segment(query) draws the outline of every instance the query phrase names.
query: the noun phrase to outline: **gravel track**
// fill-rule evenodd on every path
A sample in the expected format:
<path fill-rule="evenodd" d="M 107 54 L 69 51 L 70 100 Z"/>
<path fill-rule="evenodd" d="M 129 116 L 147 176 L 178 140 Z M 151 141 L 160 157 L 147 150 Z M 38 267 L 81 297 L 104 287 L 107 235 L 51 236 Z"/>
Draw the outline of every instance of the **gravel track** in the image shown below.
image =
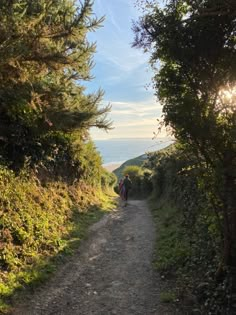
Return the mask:
<path fill-rule="evenodd" d="M 120 315 L 174 315 L 161 307 L 159 301 L 159 283 L 158 274 L 152 269 L 152 259 L 155 236 L 155 230 L 151 215 L 145 201 L 133 200 L 125 207 L 120 207 L 111 213 L 104 216 L 102 220 L 91 226 L 88 239 L 84 241 L 73 257 L 58 270 L 53 278 L 40 288 L 24 303 L 16 307 L 12 315 L 111 315 L 115 314 Z"/>

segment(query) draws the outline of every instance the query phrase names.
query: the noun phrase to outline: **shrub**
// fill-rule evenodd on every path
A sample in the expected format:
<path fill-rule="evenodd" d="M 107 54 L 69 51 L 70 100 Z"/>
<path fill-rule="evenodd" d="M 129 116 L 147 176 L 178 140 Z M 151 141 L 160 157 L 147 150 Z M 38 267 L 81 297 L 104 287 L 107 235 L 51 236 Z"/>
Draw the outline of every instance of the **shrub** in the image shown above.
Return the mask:
<path fill-rule="evenodd" d="M 135 165 L 129 165 L 124 168 L 122 172 L 123 175 L 128 174 L 132 182 L 132 188 L 130 194 L 132 196 L 137 198 L 138 197 L 144 197 L 151 193 L 152 189 L 151 177 L 151 173 L 149 170 L 145 170 L 143 167 Z"/>

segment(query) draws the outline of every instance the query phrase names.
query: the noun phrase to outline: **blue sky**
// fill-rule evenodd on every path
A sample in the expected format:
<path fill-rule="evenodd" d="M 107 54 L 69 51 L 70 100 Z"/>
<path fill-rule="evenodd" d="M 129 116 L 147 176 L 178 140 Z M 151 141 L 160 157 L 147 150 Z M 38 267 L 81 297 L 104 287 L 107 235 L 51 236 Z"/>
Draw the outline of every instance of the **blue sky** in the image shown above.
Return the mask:
<path fill-rule="evenodd" d="M 94 13 L 99 17 L 106 15 L 106 18 L 102 28 L 89 35 L 89 40 L 97 43 L 97 52 L 94 57 L 95 65 L 92 72 L 95 78 L 87 85 L 89 93 L 101 88 L 105 91 L 104 104 L 111 103 L 112 107 L 109 117 L 113 122 L 114 129 L 108 133 L 94 129 L 91 130 L 92 139 L 113 138 L 124 138 L 143 137 L 152 138 L 153 132 L 157 131 L 157 124 L 156 119 L 161 116 L 161 107 L 156 101 L 151 85 L 152 72 L 148 64 L 148 56 L 141 51 L 131 47 L 134 35 L 131 29 L 132 25 L 132 20 L 136 20 L 140 14 L 134 4 L 136 0 L 94 0 Z"/>

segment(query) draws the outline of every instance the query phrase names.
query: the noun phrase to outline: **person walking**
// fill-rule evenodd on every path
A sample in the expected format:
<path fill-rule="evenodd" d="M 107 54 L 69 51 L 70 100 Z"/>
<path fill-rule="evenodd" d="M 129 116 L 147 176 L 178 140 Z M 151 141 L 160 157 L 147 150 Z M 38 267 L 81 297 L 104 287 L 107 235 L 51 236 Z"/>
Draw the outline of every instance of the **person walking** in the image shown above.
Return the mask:
<path fill-rule="evenodd" d="M 124 180 L 125 179 L 121 179 L 119 182 L 119 193 L 122 200 L 125 200 L 125 188 L 123 184 Z"/>
<path fill-rule="evenodd" d="M 126 201 L 126 205 L 128 200 L 128 195 L 130 190 L 132 186 L 132 183 L 130 179 L 128 174 L 126 174 L 125 177 L 124 181 L 123 179 L 124 195 L 124 200 Z"/>

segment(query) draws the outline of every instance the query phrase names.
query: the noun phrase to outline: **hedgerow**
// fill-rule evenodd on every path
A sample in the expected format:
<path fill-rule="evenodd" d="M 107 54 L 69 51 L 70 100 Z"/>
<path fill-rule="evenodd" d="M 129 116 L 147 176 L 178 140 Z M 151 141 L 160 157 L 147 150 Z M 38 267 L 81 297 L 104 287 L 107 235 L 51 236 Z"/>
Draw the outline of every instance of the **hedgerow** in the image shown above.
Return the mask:
<path fill-rule="evenodd" d="M 222 227 L 222 218 L 216 213 L 209 195 L 213 190 L 204 190 L 204 186 L 201 185 L 203 177 L 206 171 L 197 164 L 195 159 L 179 146 L 150 154 L 146 167 L 152 168 L 152 174 L 153 190 L 151 198 L 151 205 L 157 226 L 157 241 L 155 265 L 165 277 L 175 279 L 172 290 L 175 286 L 176 306 L 180 308 L 180 313 L 196 310 L 194 314 L 228 314 L 230 301 L 230 293 L 231 287 L 229 274 L 226 268 L 224 273 L 217 276 L 221 261 Z M 188 304 L 191 299 L 191 306 Z M 217 198 L 214 203 L 218 203 Z"/>
<path fill-rule="evenodd" d="M 110 175 L 104 172 L 103 183 L 96 187 L 89 185 L 84 181 L 77 182 L 71 185 L 61 181 L 50 182 L 42 186 L 36 177 L 29 178 L 29 173 L 27 172 L 17 175 L 12 171 L 5 167 L 0 167 L 0 277 L 1 281 L 0 290 L 0 295 L 3 300 L 13 294 L 16 289 L 32 282 L 43 276 L 43 272 L 38 273 L 37 268 L 46 262 L 50 258 L 65 250 L 68 246 L 69 235 L 75 229 L 75 219 L 77 222 L 77 229 L 83 228 L 84 215 L 88 213 L 93 222 L 93 207 L 98 207 L 102 208 L 102 203 L 107 202 L 104 193 L 114 181 L 110 179 Z M 4 302 L 0 303 L 0 310 L 4 310 Z"/>

